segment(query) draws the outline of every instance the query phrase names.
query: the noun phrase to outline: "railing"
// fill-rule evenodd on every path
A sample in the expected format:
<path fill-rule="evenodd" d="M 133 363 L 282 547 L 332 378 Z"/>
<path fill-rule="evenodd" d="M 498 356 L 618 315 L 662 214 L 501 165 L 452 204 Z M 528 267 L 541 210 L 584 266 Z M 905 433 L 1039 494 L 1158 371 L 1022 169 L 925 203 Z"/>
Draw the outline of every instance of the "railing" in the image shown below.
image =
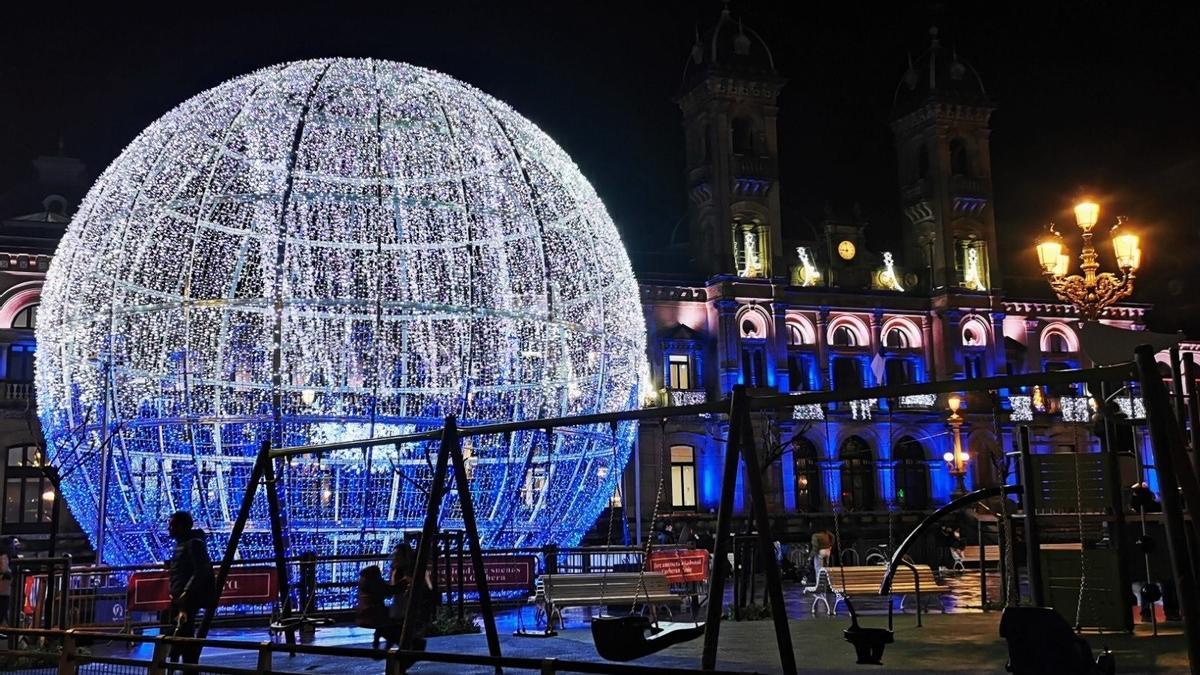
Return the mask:
<path fill-rule="evenodd" d="M 10 625 L 29 627 L 95 628 L 108 626 L 135 627 L 159 625 L 156 615 L 131 616 L 126 609 L 130 577 L 139 572 L 162 572 L 163 565 L 109 566 L 72 566 L 62 557 L 51 571 L 45 558 L 19 558 L 13 561 L 13 601 L 8 619 Z M 311 598 L 300 597 L 299 589 L 293 588 L 293 605 L 312 615 L 332 615 L 348 613 L 355 608 L 359 570 L 369 565 L 379 565 L 386 573 L 390 556 L 382 554 L 320 557 L 315 560 L 316 584 Z M 637 547 L 612 546 L 560 548 L 551 545 L 540 548 L 488 549 L 485 556 L 532 556 L 536 562 L 534 576 L 546 573 L 583 573 L 640 569 L 644 551 Z M 235 621 L 269 616 L 277 609 L 272 605 L 237 605 L 222 608 L 221 618 Z M 456 592 L 447 560 L 440 557 L 436 579 L 440 592 Z M 270 559 L 235 560 L 234 567 L 269 567 L 275 563 Z M 301 557 L 286 559 L 289 579 L 300 579 Z M 505 600 L 505 591 L 492 592 L 493 602 Z M 509 593 L 511 600 L 524 601 L 527 593 Z M 68 589 L 65 599 L 62 593 L 64 587 Z"/>
<path fill-rule="evenodd" d="M 11 639 L 7 649 L 0 649 L 0 660 L 15 663 L 21 671 L 73 675 L 78 672 L 107 672 L 159 674 L 174 671 L 236 675 L 268 672 L 288 673 L 274 667 L 274 657 L 281 653 L 331 657 L 345 660 L 344 671 L 402 673 L 411 664 L 422 661 L 463 666 L 501 667 L 546 673 L 645 674 L 685 675 L 696 671 L 689 669 L 602 662 L 582 662 L 551 657 L 541 658 L 481 655 L 427 651 L 380 650 L 358 647 L 331 646 L 149 636 L 68 630 L 6 629 Z M 191 646 L 203 648 L 210 647 L 224 652 L 215 659 L 205 659 L 200 666 L 168 662 L 171 646 Z M 79 648 L 81 642 L 121 644 L 153 645 L 151 658 L 139 658 L 129 651 L 104 653 Z M 60 646 L 58 651 L 17 649 L 15 643 L 18 636 L 24 637 L 26 642 Z M 255 654 L 254 666 L 250 668 L 220 664 L 225 660 L 231 663 L 245 663 L 245 654 Z"/>
<path fill-rule="evenodd" d="M 33 384 L 28 382 L 6 382 L 0 382 L 0 400 L 28 401 L 33 397 L 34 391 Z"/>
<path fill-rule="evenodd" d="M 775 177 L 777 171 L 775 163 L 770 157 L 760 157 L 741 155 L 734 155 L 733 160 L 733 174 L 738 177 L 770 179 Z"/>

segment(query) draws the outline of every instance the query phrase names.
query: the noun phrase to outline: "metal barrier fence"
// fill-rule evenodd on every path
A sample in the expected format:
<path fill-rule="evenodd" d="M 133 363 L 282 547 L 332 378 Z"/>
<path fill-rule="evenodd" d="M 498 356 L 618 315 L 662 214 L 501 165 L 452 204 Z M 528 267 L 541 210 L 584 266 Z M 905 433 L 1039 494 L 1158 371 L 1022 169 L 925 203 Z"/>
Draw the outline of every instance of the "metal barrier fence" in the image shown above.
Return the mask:
<path fill-rule="evenodd" d="M 286 662 L 276 668 L 275 657 L 281 654 L 338 658 L 340 669 L 346 672 L 370 672 L 403 673 L 406 667 L 417 662 L 446 664 L 454 667 L 475 666 L 529 670 L 545 674 L 562 673 L 588 673 L 604 675 L 683 675 L 696 672 L 692 669 L 605 662 L 588 662 L 554 658 L 506 657 L 439 652 L 389 650 L 385 652 L 364 648 L 289 644 L 119 634 L 74 630 L 8 629 L 13 638 L 23 636 L 26 643 L 48 645 L 40 649 L 0 649 L 0 670 L 40 675 L 75 675 L 79 673 L 158 675 L 173 672 L 237 675 L 268 672 L 278 675 L 301 675 L 301 671 L 288 671 Z M 224 650 L 219 662 L 204 660 L 198 665 L 170 663 L 169 653 L 173 645 L 191 645 Z M 82 643 L 98 641 L 153 645 L 151 657 L 145 658 L 130 653 L 102 653 L 80 648 Z M 232 665 L 248 661 L 253 656 L 253 666 Z M 709 671 L 721 675 L 732 675 L 735 671 Z"/>
<path fill-rule="evenodd" d="M 128 590 L 131 577 L 139 572 L 162 572 L 164 565 L 114 566 L 73 566 L 68 557 L 55 558 L 18 558 L 13 561 L 13 598 L 8 619 L 10 625 L 29 628 L 117 628 L 124 630 L 159 623 L 155 616 L 131 616 L 127 609 Z M 534 558 L 535 566 L 527 591 L 509 591 L 507 600 L 523 602 L 532 590 L 533 577 L 545 573 L 586 573 L 640 568 L 643 550 L 629 547 L 585 547 L 565 548 L 541 547 L 485 550 L 487 556 L 526 556 Z M 386 574 L 389 556 L 382 554 L 315 558 L 316 584 L 311 598 L 302 597 L 299 587 L 293 589 L 293 606 L 312 615 L 327 615 L 349 612 L 354 609 L 359 571 L 369 565 L 380 565 Z M 221 618 L 235 620 L 254 617 L 270 617 L 278 610 L 275 602 L 270 604 L 222 607 Z M 441 592 L 454 591 L 450 566 L 443 561 L 435 578 Z M 287 559 L 289 579 L 301 578 L 302 557 Z M 274 560 L 236 560 L 236 568 L 271 566 Z M 496 591 L 492 596 L 502 603 L 506 595 Z"/>

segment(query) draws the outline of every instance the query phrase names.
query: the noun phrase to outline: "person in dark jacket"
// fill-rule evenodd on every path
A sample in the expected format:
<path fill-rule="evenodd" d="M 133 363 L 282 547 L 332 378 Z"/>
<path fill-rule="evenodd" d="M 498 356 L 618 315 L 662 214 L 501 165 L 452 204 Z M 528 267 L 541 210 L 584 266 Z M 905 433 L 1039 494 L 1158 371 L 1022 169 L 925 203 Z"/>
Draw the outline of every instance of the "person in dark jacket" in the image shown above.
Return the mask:
<path fill-rule="evenodd" d="M 378 647 L 381 638 L 386 642 L 386 648 L 390 649 L 399 641 L 400 624 L 390 617 L 386 599 L 396 594 L 396 588 L 385 581 L 378 565 L 364 567 L 360 572 L 357 591 L 357 600 L 355 614 L 355 624 L 360 627 L 374 629 L 373 647 Z"/>
<path fill-rule="evenodd" d="M 178 511 L 171 516 L 168 523 L 168 535 L 176 541 L 172 557 L 168 563 L 172 618 L 175 623 L 174 635 L 180 637 L 194 637 L 197 616 L 201 608 L 209 605 L 215 594 L 212 564 L 207 549 L 205 532 L 195 528 L 191 514 L 185 511 Z M 181 660 L 185 663 L 199 663 L 200 647 L 173 645 L 170 654 L 171 660 Z"/>

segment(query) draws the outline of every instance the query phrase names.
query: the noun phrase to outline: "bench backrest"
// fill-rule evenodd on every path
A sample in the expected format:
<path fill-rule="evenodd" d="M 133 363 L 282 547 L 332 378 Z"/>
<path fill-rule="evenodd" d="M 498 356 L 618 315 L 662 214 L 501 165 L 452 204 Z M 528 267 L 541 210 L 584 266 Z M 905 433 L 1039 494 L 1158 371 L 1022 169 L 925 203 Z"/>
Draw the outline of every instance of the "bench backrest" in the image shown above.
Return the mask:
<path fill-rule="evenodd" d="M 652 596 L 669 594 L 669 587 L 665 573 L 647 572 L 644 576 L 637 573 L 577 574 L 543 574 L 537 580 L 547 596 L 556 601 L 565 601 L 577 598 L 592 598 L 610 596 L 616 598 L 647 594 Z"/>
<path fill-rule="evenodd" d="M 828 573 L 828 585 L 835 590 L 849 590 L 860 593 L 864 591 L 877 593 L 886 571 L 886 567 L 876 566 L 850 566 L 842 568 L 832 567 L 823 569 L 821 573 Z M 892 592 L 910 592 L 915 589 L 915 581 L 911 569 L 901 566 L 894 574 L 891 587 Z M 941 584 L 931 567 L 924 565 L 915 565 L 922 589 L 933 589 Z"/>

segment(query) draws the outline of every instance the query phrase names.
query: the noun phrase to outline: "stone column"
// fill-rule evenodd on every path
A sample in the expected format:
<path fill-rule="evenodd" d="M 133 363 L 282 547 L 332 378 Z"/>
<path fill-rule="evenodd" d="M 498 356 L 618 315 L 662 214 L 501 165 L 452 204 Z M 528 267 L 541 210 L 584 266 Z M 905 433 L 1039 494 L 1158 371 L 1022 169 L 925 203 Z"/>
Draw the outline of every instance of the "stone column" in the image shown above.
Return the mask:
<path fill-rule="evenodd" d="M 788 306 L 785 302 L 772 302 L 772 310 L 775 338 L 773 347 L 770 351 L 775 373 L 775 385 L 777 390 L 781 392 L 790 392 L 790 375 L 788 365 L 788 333 L 786 323 L 786 313 Z"/>
<path fill-rule="evenodd" d="M 880 353 L 881 342 L 880 335 L 880 330 L 882 322 L 882 310 L 874 310 L 868 317 L 870 356 L 872 360 Z M 876 378 L 872 370 L 872 376 L 876 386 L 883 385 L 882 378 Z M 868 363 L 868 371 L 871 367 Z"/>
<path fill-rule="evenodd" d="M 1027 319 L 1024 323 L 1026 339 L 1026 372 L 1031 373 L 1041 372 L 1039 335 L 1040 329 L 1040 321 L 1033 319 Z"/>
<path fill-rule="evenodd" d="M 739 342 L 739 332 L 736 323 L 736 312 L 739 304 L 734 300 L 725 298 L 719 298 L 714 303 L 718 313 L 718 334 L 716 342 L 720 392 L 721 396 L 728 396 L 737 382 L 740 357 L 738 346 Z"/>
<path fill-rule="evenodd" d="M 938 365 L 934 358 L 934 347 L 933 324 L 931 315 L 926 314 L 921 317 L 922 342 L 926 381 L 932 381 L 938 379 Z"/>
<path fill-rule="evenodd" d="M 952 379 L 962 372 L 963 368 L 960 359 L 961 353 L 962 330 L 961 325 L 962 311 L 951 309 L 942 311 L 942 329 L 944 361 L 939 379 Z"/>
<path fill-rule="evenodd" d="M 992 330 L 992 337 L 990 343 L 992 347 L 991 352 L 991 375 L 1005 375 L 1006 355 L 1003 324 L 1006 315 L 1002 312 L 991 312 Z"/>
<path fill-rule="evenodd" d="M 828 334 L 829 307 L 819 307 L 816 318 L 816 338 L 818 357 L 818 376 L 819 380 L 816 384 L 818 390 L 830 389 L 832 385 L 829 378 L 828 349 Z"/>

